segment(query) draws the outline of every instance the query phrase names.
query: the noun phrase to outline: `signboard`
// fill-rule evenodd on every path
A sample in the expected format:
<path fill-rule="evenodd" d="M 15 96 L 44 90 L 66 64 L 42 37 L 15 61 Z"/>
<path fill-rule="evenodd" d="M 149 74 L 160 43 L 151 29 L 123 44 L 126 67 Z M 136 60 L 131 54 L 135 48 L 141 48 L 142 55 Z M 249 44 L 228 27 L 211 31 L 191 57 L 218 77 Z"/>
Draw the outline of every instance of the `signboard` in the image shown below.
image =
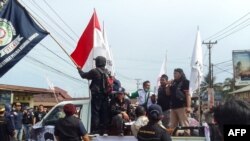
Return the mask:
<path fill-rule="evenodd" d="M 6 104 L 6 103 L 10 104 L 11 102 L 11 91 L 0 91 L 0 104 Z"/>
<path fill-rule="evenodd" d="M 249 85 L 250 83 L 250 50 L 237 50 L 232 52 L 233 64 L 234 76 L 235 82 L 235 86 L 242 86 Z"/>

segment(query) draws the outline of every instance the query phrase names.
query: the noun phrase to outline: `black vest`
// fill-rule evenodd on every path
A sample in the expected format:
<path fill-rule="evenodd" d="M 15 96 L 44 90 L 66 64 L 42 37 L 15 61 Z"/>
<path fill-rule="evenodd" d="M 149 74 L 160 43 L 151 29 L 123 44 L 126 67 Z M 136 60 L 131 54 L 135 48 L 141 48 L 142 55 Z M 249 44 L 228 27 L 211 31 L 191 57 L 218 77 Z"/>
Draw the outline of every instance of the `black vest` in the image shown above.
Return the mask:
<path fill-rule="evenodd" d="M 141 127 L 137 135 L 138 141 L 171 141 L 170 135 L 167 134 L 166 130 L 161 127 L 160 126 L 158 123 L 149 123 L 145 126 Z"/>

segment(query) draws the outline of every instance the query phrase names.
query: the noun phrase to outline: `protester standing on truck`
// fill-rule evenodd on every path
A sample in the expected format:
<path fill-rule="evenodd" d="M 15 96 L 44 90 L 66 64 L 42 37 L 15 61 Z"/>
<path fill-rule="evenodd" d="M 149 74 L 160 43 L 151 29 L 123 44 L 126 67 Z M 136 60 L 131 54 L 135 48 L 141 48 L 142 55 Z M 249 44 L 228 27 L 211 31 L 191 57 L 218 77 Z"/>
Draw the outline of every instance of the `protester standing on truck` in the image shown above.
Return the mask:
<path fill-rule="evenodd" d="M 109 118 L 109 114 L 108 116 L 109 111 L 108 106 L 109 108 L 109 98 L 108 96 L 109 94 L 105 92 L 103 84 L 103 73 L 108 74 L 109 76 L 109 72 L 106 68 L 105 70 L 106 62 L 106 58 L 102 56 L 99 56 L 95 58 L 95 62 L 96 68 L 92 69 L 88 72 L 83 72 L 80 67 L 78 69 L 80 76 L 85 79 L 92 80 L 89 89 L 90 87 L 91 95 L 91 134 L 102 134 L 107 137 Z"/>
<path fill-rule="evenodd" d="M 64 112 L 66 115 L 65 117 L 60 119 L 56 122 L 54 134 L 57 140 L 58 141 L 89 141 L 89 138 L 86 130 L 82 122 L 79 118 L 78 118 L 73 115 L 77 113 L 76 108 L 73 104 L 65 104 L 63 108 Z"/>
<path fill-rule="evenodd" d="M 144 81 L 143 84 L 143 89 L 140 89 L 135 92 L 131 94 L 132 95 L 128 97 L 131 99 L 133 99 L 137 98 L 137 101 L 138 105 L 143 106 L 146 110 L 152 103 L 153 105 L 152 99 L 151 101 L 151 96 L 155 95 L 151 92 L 150 91 L 150 81 L 146 80 L 148 81 Z"/>
<path fill-rule="evenodd" d="M 160 78 L 160 87 L 158 89 L 158 95 L 157 104 L 160 105 L 163 111 L 163 112 L 164 118 L 163 116 L 162 122 L 165 127 L 169 127 L 170 117 L 170 85 L 168 81 L 168 76 L 165 74 L 163 74 Z"/>
<path fill-rule="evenodd" d="M 183 71 L 181 68 L 176 68 L 174 71 L 174 79 L 172 83 L 170 88 L 171 98 L 171 103 L 170 122 L 170 127 L 173 128 L 177 127 L 178 125 L 178 124 L 185 127 L 189 126 L 188 117 L 188 115 L 191 111 L 191 97 L 189 93 L 189 80 L 187 80 Z M 186 135 L 190 135 L 190 131 L 189 130 L 185 130 L 184 133 Z"/>

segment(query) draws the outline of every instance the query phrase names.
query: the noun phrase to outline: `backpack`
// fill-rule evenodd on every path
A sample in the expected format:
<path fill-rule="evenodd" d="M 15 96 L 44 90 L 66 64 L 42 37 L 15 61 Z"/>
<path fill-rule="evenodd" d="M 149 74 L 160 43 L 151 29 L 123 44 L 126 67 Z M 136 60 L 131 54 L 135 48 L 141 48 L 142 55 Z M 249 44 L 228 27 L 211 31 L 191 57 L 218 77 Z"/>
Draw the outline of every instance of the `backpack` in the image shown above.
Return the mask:
<path fill-rule="evenodd" d="M 97 68 L 97 70 L 101 75 L 101 88 L 100 86 L 101 92 L 102 92 L 106 95 L 111 94 L 113 90 L 113 83 L 114 81 L 111 75 L 105 70 L 104 71 L 99 68 Z"/>

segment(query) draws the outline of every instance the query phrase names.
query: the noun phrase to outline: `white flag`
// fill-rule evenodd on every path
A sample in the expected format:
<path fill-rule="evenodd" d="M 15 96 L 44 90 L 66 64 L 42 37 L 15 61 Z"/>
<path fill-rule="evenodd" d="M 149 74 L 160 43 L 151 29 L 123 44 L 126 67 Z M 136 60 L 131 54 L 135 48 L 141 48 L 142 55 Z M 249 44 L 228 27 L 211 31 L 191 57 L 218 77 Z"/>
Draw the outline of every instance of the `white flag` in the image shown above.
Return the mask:
<path fill-rule="evenodd" d="M 167 52 L 166 55 L 164 58 L 163 62 L 161 66 L 160 72 L 157 79 L 157 89 L 160 85 L 160 79 L 161 75 L 162 75 L 167 73 Z"/>
<path fill-rule="evenodd" d="M 191 63 L 191 71 L 190 80 L 190 84 L 189 89 L 191 97 L 192 96 L 194 91 L 198 89 L 201 82 L 202 76 L 203 75 L 202 72 L 203 68 L 202 57 L 202 48 L 201 46 L 202 44 L 199 30 L 198 29 L 196 39 L 193 51 Z"/>
<path fill-rule="evenodd" d="M 49 87 L 49 89 L 53 90 L 53 93 L 55 91 L 53 83 L 52 83 L 48 77 L 46 77 L 46 80 Z"/>
<path fill-rule="evenodd" d="M 111 49 L 108 42 L 106 33 L 104 29 L 103 30 L 103 36 L 104 42 L 106 53 L 106 58 L 107 62 L 106 67 L 111 73 L 112 76 L 114 76 L 115 72 L 114 64 L 113 55 L 111 51 Z"/>

